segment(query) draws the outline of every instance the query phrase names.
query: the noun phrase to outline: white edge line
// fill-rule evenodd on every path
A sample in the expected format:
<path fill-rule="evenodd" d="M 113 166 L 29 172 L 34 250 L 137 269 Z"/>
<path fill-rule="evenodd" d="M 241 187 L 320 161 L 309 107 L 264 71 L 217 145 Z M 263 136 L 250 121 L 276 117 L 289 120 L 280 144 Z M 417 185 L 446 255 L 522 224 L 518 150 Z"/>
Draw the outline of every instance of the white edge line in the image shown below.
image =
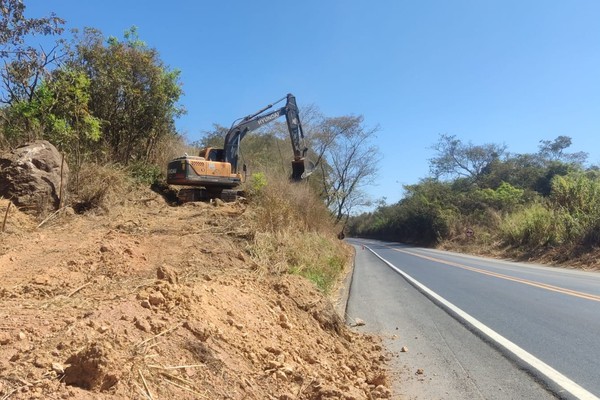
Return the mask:
<path fill-rule="evenodd" d="M 368 250 L 424 293 L 439 303 L 462 319 L 481 334 L 497 345 L 503 348 L 522 362 L 528 365 L 538 373 L 547 379 L 579 399 L 592 400 L 600 400 L 599 398 L 559 372 L 501 335 L 442 297 L 401 270 L 379 255 L 369 247 L 365 246 Z"/>

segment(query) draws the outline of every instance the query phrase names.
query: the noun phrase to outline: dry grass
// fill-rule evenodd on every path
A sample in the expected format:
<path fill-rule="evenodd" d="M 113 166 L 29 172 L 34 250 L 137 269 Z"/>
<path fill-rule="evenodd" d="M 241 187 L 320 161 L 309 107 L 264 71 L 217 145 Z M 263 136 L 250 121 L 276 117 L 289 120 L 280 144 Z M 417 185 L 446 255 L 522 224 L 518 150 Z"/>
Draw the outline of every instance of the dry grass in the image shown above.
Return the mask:
<path fill-rule="evenodd" d="M 292 273 L 301 275 L 311 280 L 326 294 L 330 291 L 350 260 L 351 254 L 350 248 L 336 237 L 333 218 L 323 203 L 306 183 L 292 184 L 287 178 L 279 176 L 266 176 L 266 186 L 254 191 L 253 201 L 257 205 L 252 220 L 253 228 L 256 233 L 248 249 L 254 260 L 263 270 L 272 273 Z"/>
<path fill-rule="evenodd" d="M 256 192 L 252 200 L 258 206 L 255 221 L 257 230 L 274 233 L 292 228 L 297 232 L 306 232 L 333 233 L 334 221 L 330 213 L 306 182 L 292 184 L 286 177 L 279 175 L 268 175 L 266 179 L 266 185 Z"/>
<path fill-rule="evenodd" d="M 101 165 L 93 163 L 83 164 L 77 176 L 77 181 L 71 183 L 72 193 L 70 197 L 72 205 L 76 212 L 81 213 L 92 210 L 99 210 L 105 212 L 109 210 L 111 204 L 117 203 L 121 199 L 130 192 L 134 184 L 125 169 L 116 165 Z"/>

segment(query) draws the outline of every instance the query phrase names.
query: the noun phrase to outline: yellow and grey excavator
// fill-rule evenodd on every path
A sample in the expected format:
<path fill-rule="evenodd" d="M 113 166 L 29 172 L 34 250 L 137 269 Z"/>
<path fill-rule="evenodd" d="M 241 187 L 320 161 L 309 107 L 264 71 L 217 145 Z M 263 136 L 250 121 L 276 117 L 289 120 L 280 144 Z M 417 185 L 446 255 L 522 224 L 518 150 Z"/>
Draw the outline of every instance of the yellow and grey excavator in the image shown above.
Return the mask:
<path fill-rule="evenodd" d="M 285 115 L 294 155 L 292 163 L 291 181 L 300 181 L 312 173 L 314 166 L 309 163 L 305 164 L 305 157 L 308 150 L 304 143 L 304 135 L 295 98 L 291 93 L 287 96 L 271 104 L 252 114 L 234 121 L 225 138 L 223 149 L 213 148 L 206 148 L 200 151 L 198 156 L 183 156 L 168 162 L 167 183 L 171 185 L 183 185 L 189 187 L 179 190 L 178 197 L 181 202 L 195 201 L 219 198 L 227 202 L 235 201 L 237 194 L 236 188 L 244 179 L 242 172 L 246 172 L 245 164 L 240 172 L 238 168 L 239 149 L 241 140 L 249 133 L 275 120 L 280 116 Z M 286 105 L 274 111 L 267 112 L 270 108 L 286 99 Z"/>

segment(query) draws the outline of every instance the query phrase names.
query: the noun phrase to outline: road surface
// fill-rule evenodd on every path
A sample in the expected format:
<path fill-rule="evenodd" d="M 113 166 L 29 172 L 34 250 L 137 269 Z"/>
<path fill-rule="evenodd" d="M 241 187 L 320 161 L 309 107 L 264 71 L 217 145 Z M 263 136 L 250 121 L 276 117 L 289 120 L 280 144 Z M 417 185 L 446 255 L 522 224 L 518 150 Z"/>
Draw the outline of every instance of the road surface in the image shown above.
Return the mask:
<path fill-rule="evenodd" d="M 392 368 L 401 374 L 397 391 L 406 398 L 423 399 L 454 399 L 458 398 L 513 399 L 575 398 L 596 399 L 600 394 L 600 274 L 575 270 L 501 261 L 391 243 L 351 239 L 357 250 L 356 263 L 347 310 L 350 319 L 359 318 L 367 323 L 358 329 L 383 335 L 389 349 L 393 352 Z M 404 346 L 409 351 L 400 352 Z"/>

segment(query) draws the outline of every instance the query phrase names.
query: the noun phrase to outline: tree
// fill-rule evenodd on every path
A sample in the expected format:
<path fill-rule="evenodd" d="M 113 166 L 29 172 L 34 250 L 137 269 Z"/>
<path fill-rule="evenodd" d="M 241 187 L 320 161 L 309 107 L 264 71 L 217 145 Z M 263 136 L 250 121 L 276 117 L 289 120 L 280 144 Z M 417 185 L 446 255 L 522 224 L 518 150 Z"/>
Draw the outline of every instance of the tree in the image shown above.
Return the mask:
<path fill-rule="evenodd" d="M 90 82 L 87 76 L 81 72 L 65 68 L 60 68 L 55 70 L 38 85 L 30 101 L 24 100 L 16 101 L 5 110 L 4 130 L 8 138 L 42 138 L 48 140 L 67 153 L 76 156 L 76 161 L 80 161 L 80 154 L 90 147 L 90 143 L 98 141 L 100 137 L 100 121 L 89 113 L 88 106 L 90 97 L 89 88 Z"/>
<path fill-rule="evenodd" d="M 171 70 L 164 65 L 155 49 L 148 48 L 138 37 L 136 29 L 132 28 L 125 33 L 123 42 L 111 36 L 106 43 L 100 31 L 87 28 L 82 36 L 75 39 L 74 58 L 70 63 L 70 67 L 84 72 L 90 81 L 90 96 L 89 108 L 91 113 L 100 120 L 102 128 L 102 145 L 108 154 L 108 159 L 126 165 L 131 162 L 149 162 L 156 154 L 157 144 L 162 140 L 176 135 L 174 120 L 186 111 L 177 104 L 182 92 L 178 70 Z"/>
<path fill-rule="evenodd" d="M 558 162 L 573 164 L 580 166 L 584 164 L 589 154 L 585 152 L 567 153 L 564 151 L 571 146 L 572 140 L 570 137 L 561 135 L 552 141 L 548 140 L 540 140 L 540 142 L 538 154 L 541 159 L 547 163 Z"/>
<path fill-rule="evenodd" d="M 438 142 L 432 148 L 437 152 L 436 156 L 429 160 L 430 164 L 430 171 L 436 179 L 444 176 L 453 177 L 465 177 L 469 179 L 474 183 L 478 183 L 483 174 L 486 167 L 495 161 L 500 159 L 506 154 L 506 146 L 492 143 L 480 145 L 465 144 L 454 135 L 441 134 Z"/>
<path fill-rule="evenodd" d="M 326 204 L 333 212 L 338 223 L 345 217 L 346 221 L 353 210 L 359 207 L 369 205 L 370 201 L 365 191 L 361 190 L 376 176 L 379 156 L 377 146 L 372 143 L 379 128 L 368 128 L 364 126 L 364 118 L 360 116 L 344 116 L 340 117 L 326 118 L 320 122 L 318 130 L 320 133 L 312 136 L 312 143 L 316 156 L 316 165 L 320 167 L 321 192 Z"/>
<path fill-rule="evenodd" d="M 29 36 L 37 34 L 46 35 L 54 35 L 62 33 L 64 20 L 51 13 L 50 17 L 38 18 L 26 18 L 24 14 L 26 7 L 22 0 L 0 0 L 0 57 L 4 63 L 0 74 L 2 81 L 2 94 L 0 101 L 6 104 L 11 104 L 16 101 L 32 101 L 36 88 L 47 72 L 48 66 L 54 63 L 58 58 L 56 51 L 59 46 L 58 42 L 50 51 L 45 51 L 42 47 L 38 48 L 25 44 L 25 39 Z"/>

